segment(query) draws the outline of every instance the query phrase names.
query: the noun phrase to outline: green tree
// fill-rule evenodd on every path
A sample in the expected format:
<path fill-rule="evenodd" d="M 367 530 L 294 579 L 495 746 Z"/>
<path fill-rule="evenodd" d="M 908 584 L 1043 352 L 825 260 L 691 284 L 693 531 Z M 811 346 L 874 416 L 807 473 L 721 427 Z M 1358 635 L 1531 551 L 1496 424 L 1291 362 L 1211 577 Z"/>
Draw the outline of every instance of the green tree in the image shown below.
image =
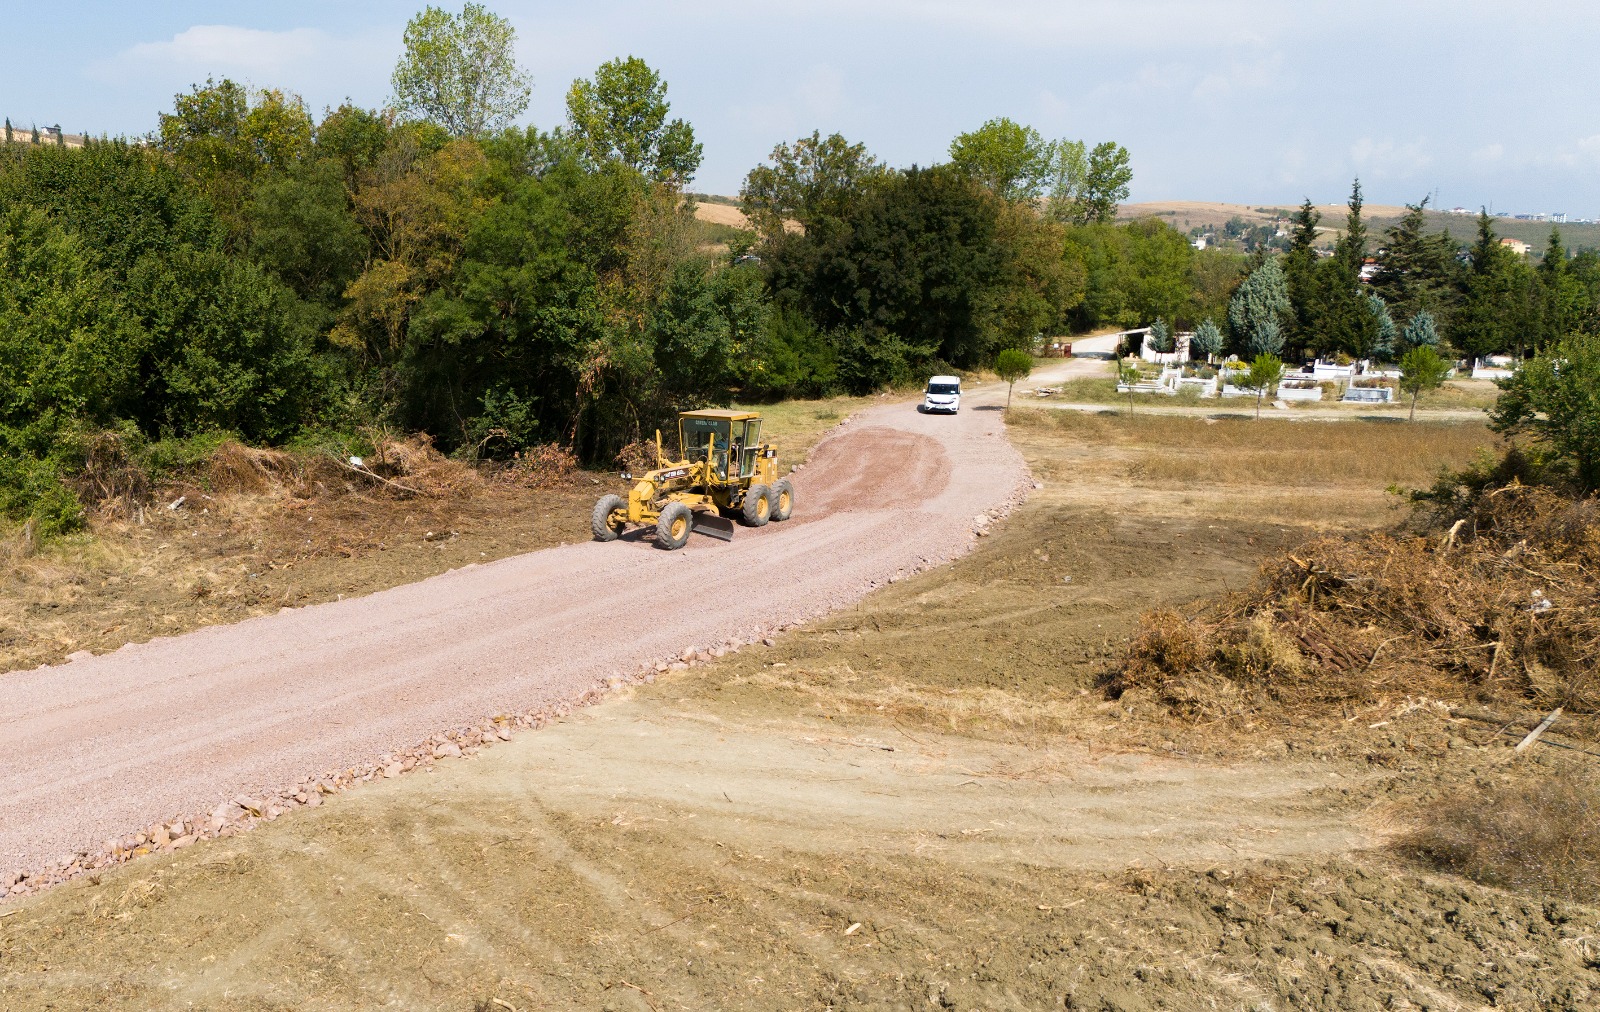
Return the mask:
<path fill-rule="evenodd" d="M 1259 353 L 1252 359 L 1249 370 L 1242 383 L 1248 389 L 1255 391 L 1257 396 L 1256 411 L 1256 419 L 1260 418 L 1261 405 L 1265 395 L 1282 377 L 1284 370 L 1282 361 L 1274 354 L 1267 352 Z"/>
<path fill-rule="evenodd" d="M 1286 282 L 1278 259 L 1269 257 L 1244 280 L 1230 303 L 1228 313 L 1229 322 L 1236 341 L 1256 356 L 1264 354 L 1276 356 L 1283 347 L 1282 320 L 1291 310 Z"/>
<path fill-rule="evenodd" d="M 1600 340 L 1592 335 L 1576 335 L 1560 340 L 1523 364 L 1512 377 L 1498 382 L 1503 391 L 1491 413 L 1491 428 L 1505 436 L 1529 436 L 1552 469 L 1566 473 L 1582 495 L 1600 491 Z"/>
<path fill-rule="evenodd" d="M 1192 346 L 1204 354 L 1208 363 L 1221 352 L 1223 345 L 1223 336 L 1221 330 L 1215 322 L 1209 317 L 1200 322 L 1195 331 L 1191 340 Z"/>
<path fill-rule="evenodd" d="M 1317 262 L 1308 298 L 1310 302 L 1310 336 L 1314 336 L 1317 352 L 1344 351 L 1356 357 L 1369 356 L 1377 337 L 1378 322 L 1370 310 L 1361 276 L 1366 259 L 1367 232 L 1362 213 L 1364 204 L 1359 179 L 1352 184 L 1344 231 L 1336 241 L 1333 256 Z"/>
<path fill-rule="evenodd" d="M 1136 359 L 1119 359 L 1117 366 L 1118 383 L 1126 388 L 1130 415 L 1134 414 L 1134 385 L 1141 380 L 1141 372 Z"/>
<path fill-rule="evenodd" d="M 204 85 L 194 86 L 189 93 L 174 96 L 174 112 L 159 114 L 158 145 L 171 155 L 179 168 L 213 204 L 232 233 L 241 234 L 249 191 L 256 178 L 269 170 L 286 171 L 308 154 L 312 144 L 313 120 L 299 96 L 272 89 L 252 91 L 227 78 L 219 82 L 209 78 Z"/>
<path fill-rule="evenodd" d="M 1046 214 L 1053 220 L 1064 223 L 1072 223 L 1076 220 L 1077 203 L 1083 192 L 1084 184 L 1088 174 L 1088 157 L 1086 145 L 1082 140 L 1059 139 L 1048 146 L 1045 162 L 1045 180 L 1048 191 Z"/>
<path fill-rule="evenodd" d="M 1365 262 L 1367 243 L 1367 231 L 1362 214 L 1364 205 L 1363 196 L 1359 178 L 1353 181 L 1351 194 L 1348 201 L 1345 229 L 1336 242 L 1334 252 L 1334 259 L 1342 266 L 1349 277 L 1356 278 Z"/>
<path fill-rule="evenodd" d="M 1411 402 L 1408 420 L 1414 420 L 1417 403 L 1422 393 L 1439 388 L 1448 374 L 1451 365 L 1429 345 L 1423 344 L 1412 347 L 1402 358 L 1400 364 L 1401 371 L 1400 390 L 1411 395 Z"/>
<path fill-rule="evenodd" d="M 1315 304 L 1318 280 L 1316 274 L 1319 258 L 1315 246 L 1321 214 L 1307 197 L 1292 219 L 1293 225 L 1290 248 L 1284 259 L 1284 272 L 1291 308 L 1290 319 L 1292 336 L 1302 344 L 1315 344 Z"/>
<path fill-rule="evenodd" d="M 1191 320 L 1209 318 L 1226 319 L 1227 307 L 1236 288 L 1248 272 L 1248 259 L 1236 252 L 1213 246 L 1192 253 L 1189 287 L 1192 293 L 1184 317 Z"/>
<path fill-rule="evenodd" d="M 764 253 L 771 287 L 777 299 L 803 308 L 822 330 L 839 336 L 839 379 L 849 389 L 863 393 L 908 374 L 936 355 L 959 367 L 975 367 L 1001 346 L 1015 346 L 1018 335 L 1005 335 L 994 310 L 1005 286 L 1015 280 L 1010 251 L 1001 241 L 1001 212 L 1007 205 L 949 166 L 889 173 L 869 185 L 837 218 L 825 218 Z"/>
<path fill-rule="evenodd" d="M 1149 334 L 1153 349 L 1160 353 L 1169 353 L 1174 350 L 1175 342 L 1171 327 L 1162 317 L 1157 316 L 1150 326 Z"/>
<path fill-rule="evenodd" d="M 1408 350 L 1421 347 L 1438 348 L 1440 340 L 1433 316 L 1425 310 L 1418 310 L 1408 321 L 1401 335 L 1401 342 Z"/>
<path fill-rule="evenodd" d="M 1368 293 L 1366 297 L 1368 308 L 1376 324 L 1376 336 L 1370 349 L 1372 357 L 1378 361 L 1389 361 L 1395 354 L 1398 337 L 1398 331 L 1388 308 L 1382 297 L 1375 293 Z"/>
<path fill-rule="evenodd" d="M 632 56 L 601 64 L 593 79 L 574 80 L 566 99 L 569 129 L 589 158 L 598 164 L 613 159 L 656 181 L 682 188 L 695 175 L 702 158 L 702 145 L 696 141 L 692 127 L 683 119 L 668 120 L 667 84 L 641 59 Z"/>
<path fill-rule="evenodd" d="M 1027 377 L 1033 369 L 1033 358 L 1027 353 L 1017 349 L 1003 349 L 996 355 L 995 368 L 1000 379 L 1008 384 L 1007 410 L 1011 406 L 1012 391 L 1016 382 Z"/>
<path fill-rule="evenodd" d="M 1078 224 L 1109 223 L 1114 220 L 1119 206 L 1129 196 L 1132 173 L 1129 153 L 1124 147 L 1108 141 L 1096 145 L 1089 154 L 1080 193 L 1074 203 L 1071 219 Z"/>
<path fill-rule="evenodd" d="M 1425 233 L 1427 198 L 1415 205 L 1407 205 L 1407 212 L 1401 220 L 1387 230 L 1383 247 L 1376 256 L 1377 264 L 1371 285 L 1400 316 L 1408 318 L 1420 310 L 1427 310 L 1437 319 L 1444 319 L 1453 310 L 1460 278 L 1456 244 L 1446 231 L 1430 236 Z"/>
<path fill-rule="evenodd" d="M 781 236 L 787 220 L 794 220 L 805 226 L 825 216 L 837 217 L 845 213 L 846 207 L 860 196 L 865 186 L 887 170 L 859 143 L 852 144 L 836 132 L 824 138 L 816 131 L 808 138 L 800 138 L 792 144 L 779 143 L 770 154 L 771 165 L 756 166 L 747 176 L 740 193 L 742 210 L 762 234 L 770 238 Z"/>
<path fill-rule="evenodd" d="M 1040 196 L 1048 183 L 1053 149 L 1035 129 L 1003 117 L 989 120 L 976 130 L 958 135 L 949 147 L 950 163 L 1004 200 L 1031 200 Z"/>
<path fill-rule="evenodd" d="M 481 4 L 468 2 L 457 15 L 430 5 L 408 22 L 403 37 L 405 50 L 391 76 L 395 107 L 405 114 L 434 122 L 456 137 L 478 136 L 507 126 L 527 108 L 531 95 L 531 77 L 515 64 L 515 30 L 509 20 L 494 14 Z"/>
<path fill-rule="evenodd" d="M 1477 237 L 1470 251 L 1471 264 L 1462 282 L 1463 293 L 1452 331 L 1454 341 L 1468 357 L 1474 360 L 1509 349 L 1513 342 L 1513 332 L 1518 330 L 1517 293 L 1526 286 L 1517 279 L 1519 265 L 1498 240 L 1490 218 L 1485 211 L 1480 211 L 1477 226 Z"/>

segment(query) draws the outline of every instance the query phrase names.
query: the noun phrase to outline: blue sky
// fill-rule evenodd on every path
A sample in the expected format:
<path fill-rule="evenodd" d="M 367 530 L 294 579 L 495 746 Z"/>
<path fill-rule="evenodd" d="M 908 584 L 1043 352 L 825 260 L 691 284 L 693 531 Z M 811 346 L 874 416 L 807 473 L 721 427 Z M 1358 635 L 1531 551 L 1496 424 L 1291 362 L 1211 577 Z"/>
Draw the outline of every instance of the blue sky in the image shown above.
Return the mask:
<path fill-rule="evenodd" d="M 1133 154 L 1135 200 L 1184 199 L 1286 204 L 1308 195 L 1319 203 L 1341 202 L 1357 174 L 1374 204 L 1413 201 L 1437 190 L 1439 204 L 1600 217 L 1600 7 L 1591 0 L 1388 0 L 1382 4 L 1311 0 L 988 0 L 815 0 L 776 4 L 753 0 L 592 0 L 588 3 L 487 0 L 519 30 L 519 56 L 536 81 L 528 122 L 558 125 L 568 84 L 614 55 L 641 55 L 667 78 L 675 113 L 693 122 L 707 154 L 695 189 L 728 194 L 775 143 L 817 130 L 841 132 L 895 165 L 943 160 L 951 136 L 1001 114 L 1032 125 L 1048 136 L 1119 141 Z M 0 83 L 0 112 L 23 124 L 59 122 L 70 132 L 143 134 L 178 92 L 211 74 L 299 92 L 317 110 L 348 97 L 368 107 L 384 104 L 404 25 L 420 4 L 363 0 L 146 3 L 69 0 L 11 5 Z"/>

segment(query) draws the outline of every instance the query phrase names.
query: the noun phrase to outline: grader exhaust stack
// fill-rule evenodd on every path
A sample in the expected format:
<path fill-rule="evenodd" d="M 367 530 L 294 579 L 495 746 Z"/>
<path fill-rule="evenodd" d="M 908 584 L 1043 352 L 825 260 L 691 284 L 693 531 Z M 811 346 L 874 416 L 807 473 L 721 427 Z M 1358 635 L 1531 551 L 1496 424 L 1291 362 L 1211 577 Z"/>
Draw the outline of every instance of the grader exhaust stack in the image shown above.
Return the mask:
<path fill-rule="evenodd" d="M 614 541 L 631 525 L 654 526 L 657 546 L 671 551 L 684 546 L 691 531 L 724 541 L 732 541 L 735 516 L 753 528 L 788 519 L 794 507 L 794 489 L 788 478 L 778 476 L 775 446 L 761 440 L 761 416 L 756 412 L 710 409 L 679 414 L 679 443 L 684 459 L 667 462 L 658 430 L 657 435 L 657 468 L 637 478 L 627 498 L 614 494 L 604 496 L 595 504 L 591 526 L 596 541 Z"/>

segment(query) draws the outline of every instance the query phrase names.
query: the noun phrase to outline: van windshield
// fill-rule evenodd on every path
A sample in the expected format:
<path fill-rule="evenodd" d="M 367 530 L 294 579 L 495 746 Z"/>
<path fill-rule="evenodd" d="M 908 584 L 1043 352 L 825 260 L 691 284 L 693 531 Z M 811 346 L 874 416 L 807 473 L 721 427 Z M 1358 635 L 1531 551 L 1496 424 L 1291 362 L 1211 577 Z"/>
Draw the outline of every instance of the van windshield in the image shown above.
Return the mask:
<path fill-rule="evenodd" d="M 937 383 L 930 383 L 927 389 L 927 393 L 935 395 L 955 395 L 960 393 L 960 389 L 959 384 Z"/>

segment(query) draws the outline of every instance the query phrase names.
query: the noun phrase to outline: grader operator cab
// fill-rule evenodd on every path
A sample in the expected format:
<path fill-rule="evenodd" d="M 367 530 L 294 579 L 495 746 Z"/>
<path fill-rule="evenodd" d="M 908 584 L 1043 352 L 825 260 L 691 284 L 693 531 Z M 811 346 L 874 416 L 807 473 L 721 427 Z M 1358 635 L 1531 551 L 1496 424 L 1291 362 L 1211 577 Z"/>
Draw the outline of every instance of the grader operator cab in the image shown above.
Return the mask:
<path fill-rule="evenodd" d="M 712 409 L 680 413 L 678 442 L 683 460 L 667 461 L 659 430 L 656 435 L 656 468 L 638 477 L 624 473 L 623 478 L 636 481 L 627 498 L 612 493 L 598 499 L 592 515 L 592 530 L 596 541 L 615 541 L 629 525 L 655 525 L 657 546 L 670 550 L 683 547 L 692 530 L 727 542 L 732 540 L 734 526 L 730 518 L 737 516 L 750 527 L 788 519 L 794 507 L 794 490 L 789 478 L 778 476 L 775 446 L 761 441 L 761 418 L 757 412 Z"/>

